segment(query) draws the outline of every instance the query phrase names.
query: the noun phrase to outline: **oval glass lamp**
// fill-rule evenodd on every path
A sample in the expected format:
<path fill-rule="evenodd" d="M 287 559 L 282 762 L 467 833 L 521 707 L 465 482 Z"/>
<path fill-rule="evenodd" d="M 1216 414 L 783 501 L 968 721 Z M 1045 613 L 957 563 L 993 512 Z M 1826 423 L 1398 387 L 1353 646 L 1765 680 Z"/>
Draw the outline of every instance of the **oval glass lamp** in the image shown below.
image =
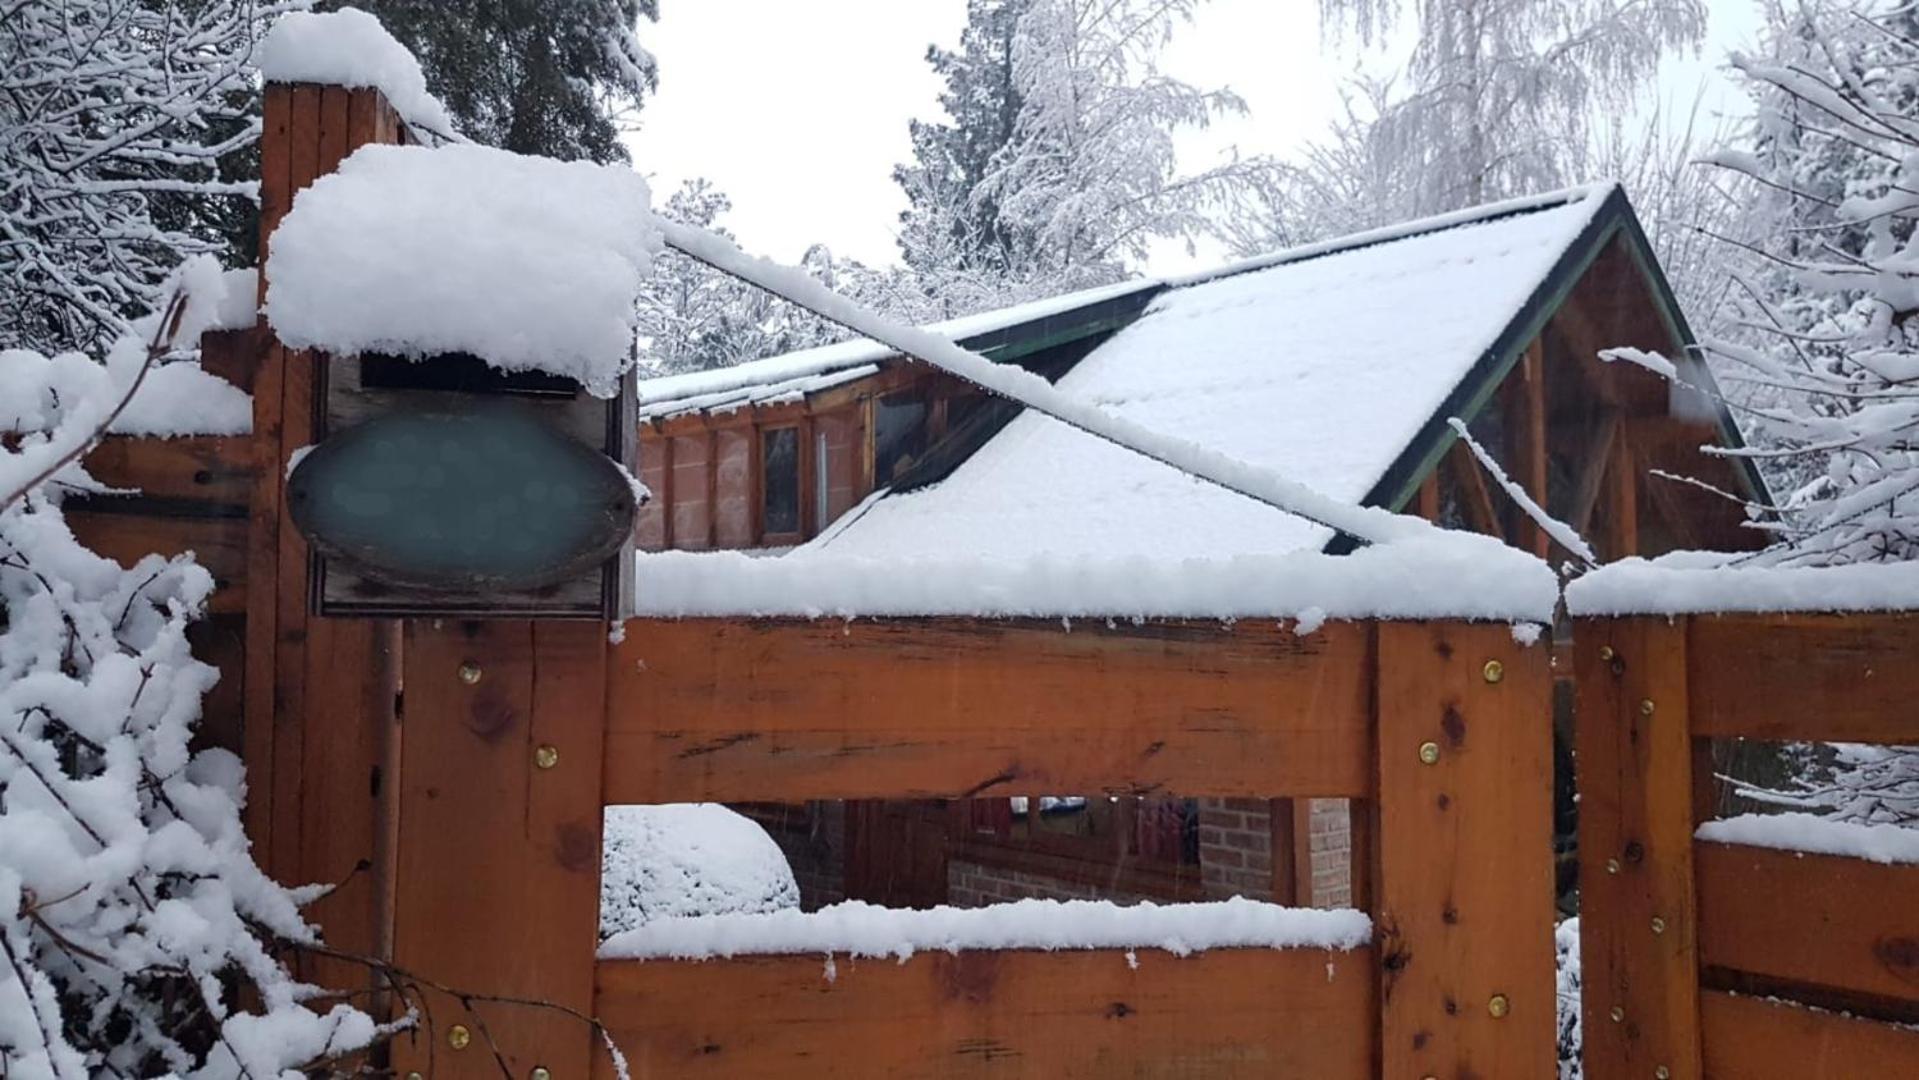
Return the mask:
<path fill-rule="evenodd" d="M 564 435 L 524 409 L 501 403 L 454 411 L 406 411 L 378 417 L 326 439 L 299 462 L 287 481 L 288 510 L 295 526 L 322 555 L 349 563 L 370 577 L 393 585 L 466 592 L 536 589 L 570 580 L 604 563 L 619 551 L 633 527 L 637 499 L 625 472 L 604 455 Z"/>

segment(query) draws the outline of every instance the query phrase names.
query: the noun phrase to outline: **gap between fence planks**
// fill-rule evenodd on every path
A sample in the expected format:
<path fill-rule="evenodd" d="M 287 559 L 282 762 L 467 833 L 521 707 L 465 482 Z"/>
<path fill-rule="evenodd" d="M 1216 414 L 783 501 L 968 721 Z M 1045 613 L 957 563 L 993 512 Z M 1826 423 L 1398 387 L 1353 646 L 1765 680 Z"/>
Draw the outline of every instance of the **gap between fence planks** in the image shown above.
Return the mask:
<path fill-rule="evenodd" d="M 1057 620 L 687 620 L 634 620 L 611 656 L 607 799 L 614 804 L 690 801 L 961 797 L 1029 792 L 1194 793 L 1228 796 L 1367 796 L 1370 791 L 1370 624 L 1333 622 L 1303 637 L 1273 621 L 1074 622 L 1069 633 Z"/>
<path fill-rule="evenodd" d="M 1180 1077 L 1213 1080 L 1361 1080 L 1375 1076 L 1368 1032 L 1375 1026 L 1373 952 L 1226 948 L 1179 958 L 1157 950 L 1115 951 L 919 953 L 909 960 L 835 958 L 830 977 L 821 956 L 747 957 L 704 962 L 607 960 L 598 966 L 596 1008 L 629 1059 L 636 1080 L 767 1080 L 829 1075 L 838 1079 L 1046 1077 L 1050 1080 L 1107 1080 L 1112 1077 Z M 611 1078 L 610 1062 L 600 1054 L 594 1075 Z"/>

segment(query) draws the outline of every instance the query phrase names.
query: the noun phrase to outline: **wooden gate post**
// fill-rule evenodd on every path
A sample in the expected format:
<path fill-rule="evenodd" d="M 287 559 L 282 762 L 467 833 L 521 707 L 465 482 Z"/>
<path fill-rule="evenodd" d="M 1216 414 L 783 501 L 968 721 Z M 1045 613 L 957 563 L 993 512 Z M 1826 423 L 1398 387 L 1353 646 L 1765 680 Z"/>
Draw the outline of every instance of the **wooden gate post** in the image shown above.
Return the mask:
<path fill-rule="evenodd" d="M 1376 901 L 1373 908 L 1380 963 L 1382 1077 L 1443 1080 L 1554 1075 L 1555 1011 L 1553 928 L 1551 681 L 1546 645 L 1518 646 L 1509 626 L 1389 622 L 1378 625 L 1377 740 L 1378 765 Z"/>
<path fill-rule="evenodd" d="M 309 551 L 287 516 L 281 495 L 290 455 L 314 441 L 316 360 L 312 353 L 292 351 L 261 337 L 263 352 L 253 381 L 255 481 L 249 508 L 243 742 L 248 778 L 247 826 L 259 863 L 277 880 L 291 884 L 328 883 L 338 887 L 307 910 L 330 946 L 358 955 L 385 956 L 390 903 L 390 771 L 395 747 L 396 625 L 390 622 L 308 619 Z M 377 90 L 274 83 L 266 86 L 263 119 L 260 246 L 262 300 L 268 283 L 264 269 L 272 232 L 299 192 L 363 144 L 403 142 L 400 120 Z M 329 987 L 353 991 L 375 984 L 365 967 L 328 962 L 302 964 L 301 975 Z"/>
<path fill-rule="evenodd" d="M 608 644 L 604 625 L 596 622 L 463 621 L 418 619 L 405 625 L 405 748 L 400 770 L 394 966 L 421 979 L 422 1026 L 395 1045 L 394 1071 L 444 1077 L 528 1077 L 541 1068 L 556 1080 L 578 1080 L 588 1073 L 594 1040 L 582 1017 L 591 1014 L 597 933 Z M 433 991 L 433 985 L 460 991 L 464 1000 Z"/>
<path fill-rule="evenodd" d="M 1669 1077 L 1673 1080 L 1696 1080 L 1702 1073 L 1693 845 L 1693 744 L 1690 737 L 1685 619 L 1641 618 L 1580 620 L 1576 632 L 1576 737 L 1579 807 L 1584 1052 L 1586 1075 L 1593 1077 Z"/>

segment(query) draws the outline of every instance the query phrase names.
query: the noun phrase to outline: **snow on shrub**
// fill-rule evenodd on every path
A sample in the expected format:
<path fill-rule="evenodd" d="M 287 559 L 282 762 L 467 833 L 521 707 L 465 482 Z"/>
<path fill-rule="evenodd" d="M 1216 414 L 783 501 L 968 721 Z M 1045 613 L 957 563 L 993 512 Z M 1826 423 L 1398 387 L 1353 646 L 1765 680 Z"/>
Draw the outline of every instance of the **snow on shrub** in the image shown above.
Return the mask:
<path fill-rule="evenodd" d="M 798 885 L 783 852 L 758 823 L 718 804 L 672 804 L 651 806 L 613 806 L 605 810 L 600 914 L 602 940 L 660 918 L 741 913 L 758 914 L 800 906 Z"/>
<path fill-rule="evenodd" d="M 192 656 L 185 633 L 214 587 L 210 575 L 188 556 L 149 556 L 126 568 L 78 544 L 59 509 L 64 492 L 93 485 L 72 458 L 90 443 L 165 349 L 126 338 L 101 365 L 74 355 L 50 359 L 17 350 L 0 355 L 12 433 L 0 440 L 0 920 L 0 1077 L 182 1074 L 267 1077 L 289 1069 L 329 1068 L 384 1033 L 369 1016 L 345 1004 L 317 1012 L 304 1004 L 318 992 L 292 978 L 275 953 L 280 945 L 316 940 L 297 908 L 317 891 L 282 889 L 252 861 L 240 814 L 244 791 L 241 763 L 227 751 L 189 749 L 203 698 L 219 673 Z M 143 324 L 155 341 L 197 340 L 198 298 Z"/>
<path fill-rule="evenodd" d="M 1557 1050 L 1559 1080 L 1583 1080 L 1582 973 L 1580 947 L 1580 920 L 1576 917 L 1562 921 L 1555 929 Z"/>

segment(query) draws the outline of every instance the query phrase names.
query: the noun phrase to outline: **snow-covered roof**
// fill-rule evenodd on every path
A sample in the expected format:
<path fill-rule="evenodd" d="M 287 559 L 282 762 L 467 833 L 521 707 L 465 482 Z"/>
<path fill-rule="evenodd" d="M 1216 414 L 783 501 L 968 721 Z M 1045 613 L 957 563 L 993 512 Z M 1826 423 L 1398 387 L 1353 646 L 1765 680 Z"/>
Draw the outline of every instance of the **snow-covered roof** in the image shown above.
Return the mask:
<path fill-rule="evenodd" d="M 418 356 L 469 352 L 504 370 L 540 370 L 575 378 L 597 393 L 610 394 L 632 361 L 639 289 L 661 245 L 645 181 L 630 168 L 525 156 L 470 144 L 437 147 L 364 146 L 299 194 L 273 235 L 267 266 L 266 318 L 283 344 L 344 354 L 376 352 Z"/>
<path fill-rule="evenodd" d="M 638 384 L 642 419 L 662 418 L 693 411 L 711 412 L 782 400 L 796 392 L 809 394 L 869 373 L 846 375 L 851 370 L 869 368 L 899 355 L 893 349 L 867 338 L 858 338 L 723 368 L 645 379 Z M 1159 279 L 1141 278 L 929 324 L 922 329 L 962 343 L 1001 331 L 1042 321 L 1109 301 L 1149 294 L 1165 287 Z"/>
<path fill-rule="evenodd" d="M 1095 349 L 1059 381 L 1059 389 L 1136 423 L 1275 471 L 1338 500 L 1360 504 L 1476 366 L 1490 355 L 1616 189 L 1609 185 L 1503 204 L 1271 256 L 1225 274 L 1200 276 L 1157 297 L 1144 315 Z M 1023 413 L 937 485 L 873 500 L 811 545 L 838 555 L 879 557 L 899 552 L 961 552 L 980 557 L 1227 558 L 1324 546 L 1331 530 L 1227 492 L 1033 413 Z"/>

